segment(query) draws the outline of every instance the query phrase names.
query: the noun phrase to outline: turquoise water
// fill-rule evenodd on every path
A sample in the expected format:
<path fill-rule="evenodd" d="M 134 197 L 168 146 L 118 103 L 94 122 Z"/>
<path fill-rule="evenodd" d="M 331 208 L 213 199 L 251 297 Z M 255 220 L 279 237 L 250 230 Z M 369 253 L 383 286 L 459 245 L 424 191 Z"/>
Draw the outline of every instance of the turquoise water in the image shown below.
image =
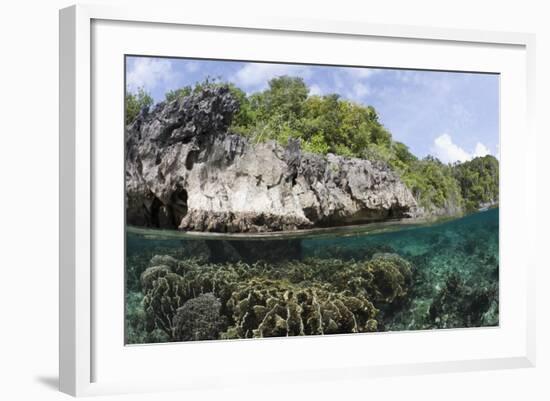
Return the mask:
<path fill-rule="evenodd" d="M 126 316 L 126 343 L 135 343 L 303 335 L 494 326 L 498 325 L 499 209 L 495 208 L 450 221 L 420 225 L 396 223 L 332 230 L 312 231 L 300 237 L 290 235 L 244 236 L 197 235 L 129 228 L 127 233 L 126 288 L 127 295 Z"/>

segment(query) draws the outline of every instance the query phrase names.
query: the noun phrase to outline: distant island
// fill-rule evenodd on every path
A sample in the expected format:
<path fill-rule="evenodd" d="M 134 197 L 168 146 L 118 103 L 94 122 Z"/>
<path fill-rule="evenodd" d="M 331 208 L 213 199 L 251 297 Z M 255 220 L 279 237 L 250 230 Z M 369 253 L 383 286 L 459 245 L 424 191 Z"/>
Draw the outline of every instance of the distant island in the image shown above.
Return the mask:
<path fill-rule="evenodd" d="M 126 201 L 127 223 L 135 226 L 207 232 L 240 233 L 272 232 L 360 224 L 397 219 L 411 219 L 435 216 L 457 216 L 498 205 L 499 162 L 495 157 L 488 155 L 461 163 L 445 164 L 430 156 L 421 159 L 412 154 L 406 145 L 394 140 L 390 132 L 382 125 L 374 108 L 342 99 L 336 94 L 320 96 L 312 95 L 302 78 L 282 76 L 270 80 L 268 89 L 248 95 L 233 84 L 209 80 L 168 93 L 165 100 L 153 106 L 152 98 L 142 90 L 126 94 Z"/>

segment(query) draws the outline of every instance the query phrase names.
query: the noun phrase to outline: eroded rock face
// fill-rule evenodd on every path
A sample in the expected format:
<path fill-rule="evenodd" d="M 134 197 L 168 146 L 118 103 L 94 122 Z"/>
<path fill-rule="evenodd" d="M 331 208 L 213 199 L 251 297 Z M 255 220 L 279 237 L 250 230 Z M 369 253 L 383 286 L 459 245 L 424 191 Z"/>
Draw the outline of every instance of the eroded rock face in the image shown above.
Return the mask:
<path fill-rule="evenodd" d="M 410 216 L 416 208 L 416 202 L 409 190 L 384 164 L 361 159 L 341 157 L 330 154 L 326 157 L 302 152 L 297 141 L 290 141 L 286 148 L 272 141 L 253 145 L 244 137 L 227 132 L 232 116 L 239 106 L 226 87 L 207 89 L 184 98 L 157 105 L 152 111 L 144 110 L 127 129 L 126 150 L 126 183 L 127 223 L 131 225 L 198 231 L 225 232 L 256 232 L 289 230 L 361 223 Z"/>

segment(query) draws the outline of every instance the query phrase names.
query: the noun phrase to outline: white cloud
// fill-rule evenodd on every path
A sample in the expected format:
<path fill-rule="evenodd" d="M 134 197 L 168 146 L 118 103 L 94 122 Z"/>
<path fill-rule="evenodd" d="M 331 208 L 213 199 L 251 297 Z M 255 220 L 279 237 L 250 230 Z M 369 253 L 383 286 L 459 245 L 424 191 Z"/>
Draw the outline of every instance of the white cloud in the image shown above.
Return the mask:
<path fill-rule="evenodd" d="M 248 63 L 236 73 L 233 79 L 238 86 L 240 85 L 246 88 L 251 88 L 260 89 L 266 87 L 269 80 L 276 77 L 284 75 L 299 76 L 303 78 L 307 78 L 311 76 L 311 71 L 308 67 L 299 65 L 272 64 L 262 63 Z"/>
<path fill-rule="evenodd" d="M 459 161 L 463 162 L 471 158 L 470 154 L 463 149 L 457 145 L 453 143 L 451 136 L 448 134 L 443 134 L 438 137 L 434 140 L 434 144 L 432 150 L 435 156 L 445 163 Z"/>
<path fill-rule="evenodd" d="M 468 152 L 453 142 L 452 138 L 449 134 L 445 133 L 435 139 L 431 151 L 435 157 L 446 163 L 452 163 L 458 161 L 462 162 L 470 160 L 475 157 L 479 157 L 491 154 L 488 148 L 483 144 L 479 142 L 476 145 L 473 153 Z"/>
<path fill-rule="evenodd" d="M 315 84 L 311 85 L 309 89 L 310 89 L 309 94 L 313 96 L 322 96 L 323 92 L 319 85 Z"/>
<path fill-rule="evenodd" d="M 361 103 L 365 101 L 364 97 L 372 93 L 370 85 L 360 82 L 356 83 L 351 85 L 344 93 L 344 97 L 350 100 Z"/>
<path fill-rule="evenodd" d="M 489 154 L 491 154 L 490 150 L 483 144 L 479 142 L 476 145 L 474 152 L 473 157 L 480 157 L 485 156 Z"/>
<path fill-rule="evenodd" d="M 162 83 L 172 84 L 175 79 L 175 74 L 172 67 L 172 63 L 168 60 L 164 59 L 146 58 L 138 58 L 134 63 L 131 70 L 127 73 L 127 84 L 131 90 L 134 90 L 141 87 L 149 91 L 153 89 L 158 85 Z"/>

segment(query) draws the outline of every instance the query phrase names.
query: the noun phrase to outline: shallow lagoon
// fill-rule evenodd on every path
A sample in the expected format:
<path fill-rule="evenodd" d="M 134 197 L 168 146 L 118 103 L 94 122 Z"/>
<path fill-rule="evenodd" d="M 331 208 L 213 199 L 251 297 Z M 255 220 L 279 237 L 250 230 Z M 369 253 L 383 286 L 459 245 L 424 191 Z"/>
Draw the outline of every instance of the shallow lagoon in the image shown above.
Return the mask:
<path fill-rule="evenodd" d="M 396 222 L 289 234 L 244 235 L 194 234 L 128 228 L 127 236 L 126 283 L 126 340 L 128 344 L 176 341 L 321 334 L 353 333 L 357 332 L 498 326 L 499 212 L 496 208 L 452 220 L 419 224 Z"/>

